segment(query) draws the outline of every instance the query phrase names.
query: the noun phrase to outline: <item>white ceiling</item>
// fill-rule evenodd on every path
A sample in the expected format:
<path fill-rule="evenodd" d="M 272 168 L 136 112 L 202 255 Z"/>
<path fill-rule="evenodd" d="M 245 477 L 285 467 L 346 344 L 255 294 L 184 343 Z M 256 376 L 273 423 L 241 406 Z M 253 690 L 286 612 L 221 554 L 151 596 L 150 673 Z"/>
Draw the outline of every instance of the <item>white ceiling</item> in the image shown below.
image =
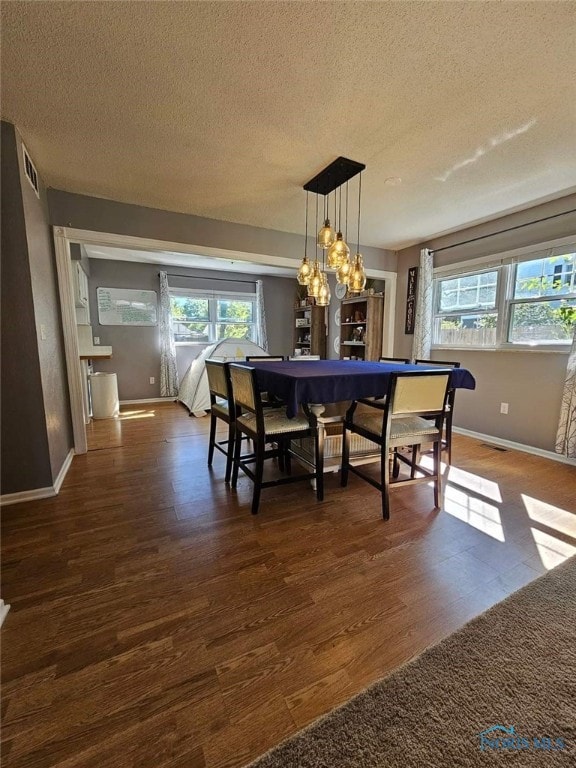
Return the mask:
<path fill-rule="evenodd" d="M 368 165 L 363 177 L 362 243 L 395 249 L 462 226 L 576 190 L 576 70 L 575 61 L 576 3 L 564 2 L 94 2 L 2 2 L 2 116 L 16 124 L 49 187 L 290 232 L 303 232 L 304 198 L 301 185 L 341 154 Z"/>

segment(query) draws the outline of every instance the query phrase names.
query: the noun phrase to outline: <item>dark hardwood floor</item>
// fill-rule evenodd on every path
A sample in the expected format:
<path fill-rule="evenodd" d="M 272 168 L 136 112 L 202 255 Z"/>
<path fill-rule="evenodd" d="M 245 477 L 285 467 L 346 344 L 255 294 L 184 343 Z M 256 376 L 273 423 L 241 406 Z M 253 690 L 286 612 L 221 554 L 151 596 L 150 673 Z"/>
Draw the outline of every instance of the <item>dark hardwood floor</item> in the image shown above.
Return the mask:
<path fill-rule="evenodd" d="M 306 483 L 264 490 L 258 517 L 250 516 L 251 484 L 241 477 L 237 494 L 224 484 L 224 456 L 217 454 L 211 472 L 206 465 L 208 419 L 191 419 L 182 407 L 173 404 L 126 408 L 118 421 L 95 422 L 88 435 L 93 451 L 75 458 L 59 497 L 3 508 L 3 599 L 13 606 L 1 630 L 3 653 L 3 763 L 6 768 L 146 768 L 216 768 L 241 766 L 351 696 L 576 551 L 576 469 L 512 450 L 503 452 L 468 438 L 454 437 L 454 465 L 448 472 L 443 512 L 432 509 L 433 489 L 424 485 L 393 492 L 391 521 L 381 521 L 379 493 L 355 476 L 343 491 L 337 474 L 326 476 L 325 502 L 319 503 Z"/>

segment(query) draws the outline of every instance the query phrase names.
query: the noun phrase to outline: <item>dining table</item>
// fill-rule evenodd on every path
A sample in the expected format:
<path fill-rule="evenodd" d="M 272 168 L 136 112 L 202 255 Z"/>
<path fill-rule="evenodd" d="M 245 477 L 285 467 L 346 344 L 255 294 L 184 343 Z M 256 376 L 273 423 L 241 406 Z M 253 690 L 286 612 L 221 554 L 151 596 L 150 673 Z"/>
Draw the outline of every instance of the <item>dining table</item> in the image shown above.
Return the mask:
<path fill-rule="evenodd" d="M 266 362 L 265 358 L 248 363 L 254 368 L 258 388 L 286 403 L 286 413 L 289 418 L 295 417 L 301 407 L 309 408 L 317 415 L 321 415 L 323 405 L 355 400 L 361 398 L 381 398 L 386 394 L 391 374 L 397 372 L 433 370 L 438 371 L 439 365 L 393 363 L 351 360 L 320 360 L 314 361 L 298 360 Z M 450 368 L 450 387 L 475 390 L 476 382 L 470 371 L 464 368 Z"/>

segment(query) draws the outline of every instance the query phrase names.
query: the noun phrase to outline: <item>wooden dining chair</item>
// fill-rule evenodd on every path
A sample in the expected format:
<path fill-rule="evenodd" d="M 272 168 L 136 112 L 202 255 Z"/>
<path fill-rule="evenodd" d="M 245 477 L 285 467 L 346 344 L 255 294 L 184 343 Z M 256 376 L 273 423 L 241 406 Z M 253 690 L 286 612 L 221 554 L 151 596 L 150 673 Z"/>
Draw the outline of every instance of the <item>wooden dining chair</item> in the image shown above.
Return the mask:
<path fill-rule="evenodd" d="M 323 451 L 322 438 L 313 415 L 309 419 L 301 414 L 291 419 L 286 416 L 285 409 L 274 409 L 264 408 L 257 385 L 254 369 L 248 366 L 231 363 L 230 368 L 233 401 L 237 410 L 242 412 L 235 420 L 236 437 L 231 487 L 236 489 L 240 469 L 253 481 L 252 514 L 257 514 L 262 489 L 273 486 L 305 480 L 315 480 L 317 500 L 323 500 Z M 310 471 L 292 475 L 290 457 L 292 452 L 290 446 L 290 441 L 311 436 L 314 441 L 314 462 L 308 461 L 302 457 L 298 458 L 310 467 Z M 280 470 L 283 466 L 288 474 L 272 480 L 263 481 L 264 461 L 272 458 L 278 458 Z M 253 440 L 254 452 L 249 454 L 241 455 L 241 438 L 242 434 Z"/>
<path fill-rule="evenodd" d="M 212 467 L 214 448 L 226 455 L 226 464 L 225 481 L 230 482 L 234 450 L 235 432 L 235 422 L 238 411 L 233 402 L 229 368 L 229 363 L 207 359 L 205 362 L 210 395 L 210 425 L 208 459 L 208 466 Z M 217 422 L 218 418 L 228 426 L 228 439 L 220 441 L 216 440 Z"/>
<path fill-rule="evenodd" d="M 345 415 L 341 470 L 341 486 L 347 486 L 349 472 L 356 474 L 381 492 L 383 519 L 388 520 L 390 516 L 389 489 L 393 486 L 427 482 L 432 478 L 434 483 L 434 502 L 436 507 L 440 506 L 442 493 L 440 467 L 441 446 L 444 416 L 450 376 L 446 371 L 409 371 L 391 373 L 385 403 L 362 399 L 353 402 Z M 380 446 L 380 475 L 379 480 L 359 466 L 353 465 L 350 460 L 350 434 L 357 434 Z M 412 460 L 394 450 L 400 446 L 433 443 L 433 471 L 419 465 L 415 466 Z M 390 452 L 394 452 L 394 460 L 403 462 L 411 468 L 410 478 L 393 478 L 390 467 Z M 364 406 L 361 410 L 356 408 L 360 402 Z M 413 477 L 416 471 L 423 477 Z"/>
<path fill-rule="evenodd" d="M 444 425 L 444 435 L 442 445 L 444 451 L 445 449 L 447 456 L 447 464 L 451 466 L 452 436 L 452 426 L 456 392 L 454 388 L 450 386 L 446 406 L 446 411 Z M 420 359 L 415 359 L 414 364 L 421 365 L 434 366 L 440 368 L 460 368 L 460 361 L 444 361 Z"/>
<path fill-rule="evenodd" d="M 280 407 L 286 404 L 280 399 L 275 396 L 271 396 L 266 392 L 260 392 L 263 406 L 268 407 Z M 275 362 L 284 362 L 286 358 L 283 356 L 255 355 L 246 356 L 246 362 L 254 361 Z"/>
<path fill-rule="evenodd" d="M 411 363 L 409 358 L 404 358 L 388 357 L 380 356 L 379 358 L 379 362 L 386 362 L 403 364 L 407 364 Z"/>

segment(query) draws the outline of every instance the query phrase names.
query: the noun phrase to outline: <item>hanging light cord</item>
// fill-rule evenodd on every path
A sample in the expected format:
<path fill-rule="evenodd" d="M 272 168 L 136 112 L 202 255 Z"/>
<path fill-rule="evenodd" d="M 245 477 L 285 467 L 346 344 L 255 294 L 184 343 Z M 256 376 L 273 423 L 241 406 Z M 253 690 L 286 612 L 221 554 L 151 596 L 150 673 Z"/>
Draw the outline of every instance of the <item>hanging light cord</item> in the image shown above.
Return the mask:
<path fill-rule="evenodd" d="M 318 195 L 319 193 L 317 191 L 316 196 L 316 230 L 318 230 L 318 212 L 319 208 L 318 199 Z M 318 243 L 316 240 L 316 251 L 315 256 L 316 262 L 318 259 Z"/>
<path fill-rule="evenodd" d="M 305 225 L 305 249 L 304 258 L 307 259 L 307 250 L 308 228 L 308 221 L 309 193 L 307 189 L 306 194 L 306 202 Z"/>
<path fill-rule="evenodd" d="M 358 212 L 358 217 L 357 240 L 357 254 L 360 250 L 359 246 L 360 242 L 360 222 L 361 200 L 362 173 L 360 171 L 359 177 L 359 181 Z"/>
<path fill-rule="evenodd" d="M 345 224 L 345 237 L 346 243 L 348 240 L 348 181 L 346 181 L 346 197 L 345 201 L 346 203 Z"/>

